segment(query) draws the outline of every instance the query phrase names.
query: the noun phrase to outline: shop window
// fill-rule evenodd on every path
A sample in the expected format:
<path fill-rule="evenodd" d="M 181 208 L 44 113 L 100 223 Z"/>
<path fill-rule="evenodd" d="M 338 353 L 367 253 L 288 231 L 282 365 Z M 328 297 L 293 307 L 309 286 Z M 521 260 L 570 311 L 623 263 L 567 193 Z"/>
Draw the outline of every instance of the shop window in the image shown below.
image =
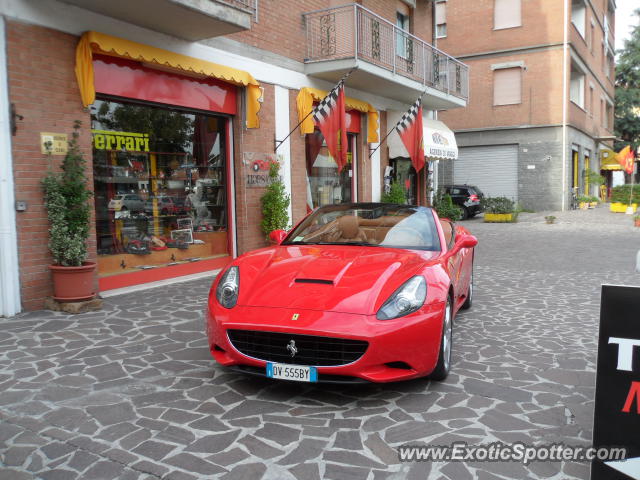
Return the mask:
<path fill-rule="evenodd" d="M 226 142 L 224 117 L 192 113 L 151 106 L 102 99 L 95 102 L 92 111 L 93 156 L 96 223 L 100 274 L 107 275 L 138 269 L 151 268 L 227 254 L 227 229 Z"/>
<path fill-rule="evenodd" d="M 355 200 L 353 195 L 354 187 L 354 173 L 353 169 L 354 157 L 355 134 L 347 134 L 348 145 L 347 164 L 339 173 L 337 164 L 329 152 L 321 132 L 317 129 L 311 134 L 307 134 L 305 139 L 306 147 L 307 191 L 307 206 L 311 209 L 321 206 L 331 204 L 349 203 Z"/>

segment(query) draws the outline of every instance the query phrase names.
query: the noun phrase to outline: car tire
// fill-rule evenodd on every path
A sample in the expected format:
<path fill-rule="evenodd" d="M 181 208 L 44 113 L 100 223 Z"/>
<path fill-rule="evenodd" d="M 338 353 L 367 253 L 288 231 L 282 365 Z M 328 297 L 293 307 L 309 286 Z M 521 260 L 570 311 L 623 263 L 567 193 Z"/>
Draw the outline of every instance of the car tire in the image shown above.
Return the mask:
<path fill-rule="evenodd" d="M 471 308 L 473 303 L 473 265 L 472 263 L 471 270 L 470 280 L 469 284 L 465 301 L 461 307 L 461 309 L 465 309 L 466 310 Z"/>
<path fill-rule="evenodd" d="M 126 211 L 129 209 L 125 206 L 122 206 L 120 210 L 122 211 Z"/>
<path fill-rule="evenodd" d="M 438 359 L 436 366 L 429 376 L 430 379 L 440 381 L 446 379 L 450 371 L 451 365 L 452 349 L 453 327 L 453 310 L 451 298 L 449 295 L 447 299 L 443 321 L 442 335 L 440 345 Z"/>
<path fill-rule="evenodd" d="M 469 218 L 471 218 L 471 216 L 470 212 L 468 208 L 464 206 L 460 206 L 462 213 L 461 220 L 465 220 Z"/>

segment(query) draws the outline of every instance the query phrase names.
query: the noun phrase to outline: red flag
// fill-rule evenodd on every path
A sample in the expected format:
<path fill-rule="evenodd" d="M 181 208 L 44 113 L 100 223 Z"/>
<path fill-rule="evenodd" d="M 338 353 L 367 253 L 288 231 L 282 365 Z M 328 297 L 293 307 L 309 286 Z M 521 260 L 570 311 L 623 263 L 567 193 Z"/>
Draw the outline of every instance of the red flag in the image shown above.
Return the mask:
<path fill-rule="evenodd" d="M 424 155 L 423 128 L 421 98 L 419 98 L 402 117 L 395 127 L 408 152 L 415 170 L 419 172 L 425 165 Z"/>
<path fill-rule="evenodd" d="M 340 172 L 347 163 L 347 148 L 348 150 L 347 137 L 345 103 L 343 79 L 329 93 L 313 110 L 313 117 L 325 139 L 329 152 L 338 166 Z"/>
<path fill-rule="evenodd" d="M 634 164 L 635 156 L 634 152 L 630 147 L 626 147 L 628 150 L 623 160 L 624 162 L 622 165 L 625 170 L 627 174 L 632 174 L 634 169 Z"/>

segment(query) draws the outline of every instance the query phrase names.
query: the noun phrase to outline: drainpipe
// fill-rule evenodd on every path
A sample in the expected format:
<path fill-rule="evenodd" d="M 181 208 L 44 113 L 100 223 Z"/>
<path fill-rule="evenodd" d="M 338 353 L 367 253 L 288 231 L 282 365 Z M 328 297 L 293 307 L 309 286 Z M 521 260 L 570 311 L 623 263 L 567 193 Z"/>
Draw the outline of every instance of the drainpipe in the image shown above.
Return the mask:
<path fill-rule="evenodd" d="M 567 126 L 568 106 L 567 101 L 568 79 L 568 59 L 569 55 L 568 44 L 568 24 L 569 0 L 563 0 L 563 7 L 564 13 L 563 18 L 564 22 L 563 29 L 563 71 L 562 118 L 562 200 L 561 207 L 562 211 L 566 211 L 566 205 L 568 192 L 567 177 L 567 148 L 568 150 L 567 139 L 568 131 Z"/>
<path fill-rule="evenodd" d="M 21 309 L 16 227 L 13 169 L 11 146 L 11 120 L 9 116 L 8 76 L 6 52 L 5 18 L 0 14 L 0 317 L 5 316 L 9 317 L 19 313 Z"/>

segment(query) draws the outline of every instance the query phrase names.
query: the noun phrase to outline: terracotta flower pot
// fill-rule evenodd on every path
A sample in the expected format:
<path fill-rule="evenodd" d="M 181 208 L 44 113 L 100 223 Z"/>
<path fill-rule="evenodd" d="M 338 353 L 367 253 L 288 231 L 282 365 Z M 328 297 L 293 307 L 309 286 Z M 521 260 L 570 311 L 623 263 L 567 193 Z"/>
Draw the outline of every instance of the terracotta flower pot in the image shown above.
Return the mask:
<path fill-rule="evenodd" d="M 70 267 L 55 265 L 49 265 L 52 274 L 54 294 L 53 298 L 60 302 L 76 302 L 89 300 L 95 297 L 95 292 L 93 287 L 96 264 L 95 262 L 84 262 L 82 266 L 74 267 Z"/>

